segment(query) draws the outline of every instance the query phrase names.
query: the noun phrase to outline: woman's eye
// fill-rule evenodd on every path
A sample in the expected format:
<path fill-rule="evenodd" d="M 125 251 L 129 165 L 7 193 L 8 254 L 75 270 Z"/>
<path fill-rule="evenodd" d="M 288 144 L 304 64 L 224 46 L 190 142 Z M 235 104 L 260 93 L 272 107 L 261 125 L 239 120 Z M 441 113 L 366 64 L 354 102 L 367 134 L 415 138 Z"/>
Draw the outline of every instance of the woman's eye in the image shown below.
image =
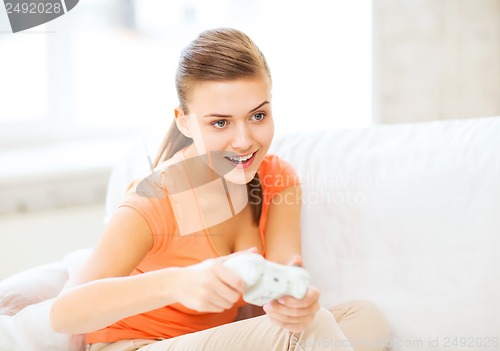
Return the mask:
<path fill-rule="evenodd" d="M 224 128 L 227 124 L 228 122 L 225 120 L 218 120 L 216 121 L 211 123 L 213 126 L 219 129 Z"/>
<path fill-rule="evenodd" d="M 254 120 L 259 121 L 263 120 L 265 118 L 265 114 L 263 113 L 257 113 L 253 115 Z"/>

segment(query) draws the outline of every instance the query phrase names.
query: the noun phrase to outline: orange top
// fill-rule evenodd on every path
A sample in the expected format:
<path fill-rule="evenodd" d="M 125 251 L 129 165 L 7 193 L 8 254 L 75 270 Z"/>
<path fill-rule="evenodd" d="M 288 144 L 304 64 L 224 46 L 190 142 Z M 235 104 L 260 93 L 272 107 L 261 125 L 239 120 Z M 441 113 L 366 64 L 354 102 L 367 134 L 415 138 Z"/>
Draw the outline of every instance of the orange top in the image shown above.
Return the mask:
<path fill-rule="evenodd" d="M 192 235 L 179 235 L 172 207 L 168 197 L 162 198 L 150 198 L 142 197 L 135 192 L 138 182 L 134 181 L 130 186 L 123 201 L 120 206 L 127 206 L 136 210 L 145 218 L 151 229 L 154 239 L 152 247 L 138 267 L 130 274 L 133 275 L 173 266 L 180 267 L 196 264 L 207 259 L 219 256 L 208 234 L 199 232 Z M 126 339 L 152 339 L 169 338 L 210 328 L 234 321 L 239 308 L 246 303 L 241 299 L 232 308 L 219 313 L 202 313 L 189 309 L 178 303 L 126 318 L 100 330 L 87 334 L 87 343 L 108 342 L 113 342 Z M 289 187 L 299 184 L 297 176 L 289 164 L 274 155 L 266 155 L 259 167 L 258 172 L 263 192 L 262 212 L 259 226 L 261 239 L 265 256 L 265 232 L 268 209 L 274 195 Z"/>

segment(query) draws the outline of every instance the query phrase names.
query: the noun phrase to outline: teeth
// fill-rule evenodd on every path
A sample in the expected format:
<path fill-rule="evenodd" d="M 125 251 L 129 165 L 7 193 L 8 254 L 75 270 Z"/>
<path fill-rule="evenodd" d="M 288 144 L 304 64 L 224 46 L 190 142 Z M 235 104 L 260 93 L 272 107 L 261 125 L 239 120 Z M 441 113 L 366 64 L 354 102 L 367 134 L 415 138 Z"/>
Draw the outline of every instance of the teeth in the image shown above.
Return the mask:
<path fill-rule="evenodd" d="M 231 161 L 238 162 L 244 162 L 250 159 L 253 155 L 253 153 L 245 157 L 233 157 L 229 156 L 229 158 Z"/>

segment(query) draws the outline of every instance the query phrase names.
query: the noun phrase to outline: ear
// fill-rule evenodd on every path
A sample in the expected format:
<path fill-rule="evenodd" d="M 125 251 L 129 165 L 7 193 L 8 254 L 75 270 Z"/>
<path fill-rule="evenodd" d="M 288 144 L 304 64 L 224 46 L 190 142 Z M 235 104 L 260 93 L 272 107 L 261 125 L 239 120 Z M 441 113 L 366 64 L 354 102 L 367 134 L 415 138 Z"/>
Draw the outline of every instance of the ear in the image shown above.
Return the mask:
<path fill-rule="evenodd" d="M 188 115 L 186 115 L 183 109 L 179 106 L 180 107 L 176 107 L 174 111 L 175 115 L 175 120 L 177 127 L 181 132 L 183 135 L 189 138 L 192 138 L 192 133 L 190 132 L 187 119 L 188 119 Z"/>

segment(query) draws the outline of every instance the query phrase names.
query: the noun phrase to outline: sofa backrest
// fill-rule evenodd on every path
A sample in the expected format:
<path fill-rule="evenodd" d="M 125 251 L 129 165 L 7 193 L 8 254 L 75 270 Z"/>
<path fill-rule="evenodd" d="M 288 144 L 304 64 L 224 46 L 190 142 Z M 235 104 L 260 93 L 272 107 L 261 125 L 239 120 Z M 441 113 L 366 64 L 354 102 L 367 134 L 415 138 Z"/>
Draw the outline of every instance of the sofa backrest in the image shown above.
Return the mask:
<path fill-rule="evenodd" d="M 398 125 L 374 126 L 366 129 L 336 130 L 288 135 L 277 140 L 271 150 L 291 163 L 301 178 L 304 196 L 302 217 L 303 237 L 303 253 L 306 266 L 313 276 L 313 282 L 322 292 L 322 303 L 328 306 L 347 300 L 360 298 L 375 301 L 382 309 L 391 323 L 397 342 L 422 342 L 423 348 L 430 338 L 438 338 L 443 343 L 453 337 L 500 336 L 500 214 L 500 117 Z M 480 344 L 474 343 L 473 350 L 481 350 Z"/>

